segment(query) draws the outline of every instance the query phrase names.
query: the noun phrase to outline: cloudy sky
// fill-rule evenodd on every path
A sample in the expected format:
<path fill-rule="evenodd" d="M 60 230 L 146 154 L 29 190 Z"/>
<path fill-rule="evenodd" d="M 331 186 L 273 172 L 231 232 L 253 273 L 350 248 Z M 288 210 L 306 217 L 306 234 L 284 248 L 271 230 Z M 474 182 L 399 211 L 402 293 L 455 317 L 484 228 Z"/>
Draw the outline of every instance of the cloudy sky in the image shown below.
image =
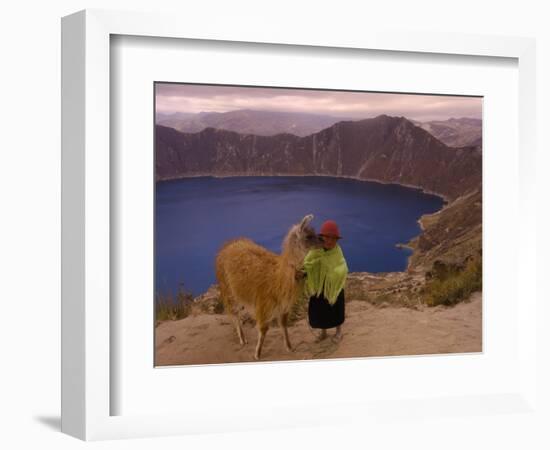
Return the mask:
<path fill-rule="evenodd" d="M 169 84 L 156 83 L 156 111 L 162 113 L 185 112 L 191 113 L 206 112 L 224 112 L 241 109 L 247 109 L 292 112 L 302 112 L 354 118 L 368 118 L 383 114 L 401 116 L 422 121 L 464 117 L 482 118 L 482 99 L 478 97 L 469 97 L 405 94 L 371 93 L 273 88 L 261 88 L 203 85 Z"/>

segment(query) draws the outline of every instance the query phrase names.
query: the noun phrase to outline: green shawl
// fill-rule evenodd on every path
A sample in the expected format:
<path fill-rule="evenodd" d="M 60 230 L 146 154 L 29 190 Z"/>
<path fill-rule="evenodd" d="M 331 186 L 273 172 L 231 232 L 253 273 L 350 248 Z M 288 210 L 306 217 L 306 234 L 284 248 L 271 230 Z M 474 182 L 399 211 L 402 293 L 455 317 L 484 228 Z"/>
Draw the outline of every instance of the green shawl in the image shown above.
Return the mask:
<path fill-rule="evenodd" d="M 305 291 L 308 296 L 318 296 L 322 293 L 331 305 L 335 303 L 340 292 L 343 289 L 348 271 L 348 268 L 341 249 L 338 244 L 331 250 L 319 249 L 310 250 L 304 259 L 303 267 L 307 275 L 305 286 Z"/>

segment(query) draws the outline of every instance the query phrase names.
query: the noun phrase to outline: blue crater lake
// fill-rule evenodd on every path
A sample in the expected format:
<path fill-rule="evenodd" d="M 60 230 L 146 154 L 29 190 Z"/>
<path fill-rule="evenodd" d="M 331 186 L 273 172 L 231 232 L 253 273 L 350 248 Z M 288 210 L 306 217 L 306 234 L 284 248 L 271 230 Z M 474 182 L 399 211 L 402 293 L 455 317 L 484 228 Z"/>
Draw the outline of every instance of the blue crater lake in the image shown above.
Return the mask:
<path fill-rule="evenodd" d="M 157 182 L 155 205 L 155 288 L 157 293 L 175 293 L 181 286 L 195 296 L 204 292 L 216 281 L 214 267 L 215 255 L 225 240 L 245 236 L 274 252 L 280 253 L 283 239 L 291 225 L 297 223 L 308 213 L 315 215 L 312 225 L 317 232 L 325 220 L 331 219 L 338 223 L 343 239 L 339 241 L 351 272 L 384 272 L 405 270 L 411 250 L 395 247 L 399 243 L 405 243 L 422 232 L 417 222 L 421 215 L 435 212 L 443 207 L 444 201 L 441 197 L 403 186 L 341 178 L 310 176 L 305 177 L 284 176 L 280 177 L 229 177 L 225 178 L 201 177 Z"/>

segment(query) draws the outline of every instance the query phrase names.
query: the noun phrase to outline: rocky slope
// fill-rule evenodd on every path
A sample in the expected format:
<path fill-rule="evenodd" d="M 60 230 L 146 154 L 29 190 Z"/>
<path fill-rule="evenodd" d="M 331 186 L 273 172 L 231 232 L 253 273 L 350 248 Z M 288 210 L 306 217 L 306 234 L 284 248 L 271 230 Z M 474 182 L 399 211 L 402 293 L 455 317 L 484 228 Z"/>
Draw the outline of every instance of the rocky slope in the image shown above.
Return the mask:
<path fill-rule="evenodd" d="M 460 197 L 437 213 L 423 216 L 420 221 L 423 232 L 409 243 L 414 250 L 409 262 L 409 266 L 416 269 L 430 270 L 436 260 L 440 260 L 446 263 L 455 265 L 460 264 L 469 257 L 480 253 L 482 246 L 482 191 L 480 187 L 474 191 Z"/>

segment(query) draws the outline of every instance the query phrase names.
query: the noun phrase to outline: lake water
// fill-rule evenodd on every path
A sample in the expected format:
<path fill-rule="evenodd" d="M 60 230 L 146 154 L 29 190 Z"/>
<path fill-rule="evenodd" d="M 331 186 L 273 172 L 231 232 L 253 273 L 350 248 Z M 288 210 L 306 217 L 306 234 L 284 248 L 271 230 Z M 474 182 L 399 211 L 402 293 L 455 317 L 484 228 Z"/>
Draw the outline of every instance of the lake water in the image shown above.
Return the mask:
<path fill-rule="evenodd" d="M 182 283 L 184 288 L 198 296 L 215 282 L 214 262 L 217 251 L 226 240 L 241 236 L 247 237 L 275 252 L 280 253 L 283 238 L 292 224 L 297 223 L 307 214 L 312 213 L 315 217 L 312 224 L 317 232 L 325 220 L 331 219 L 338 223 L 343 239 L 339 241 L 351 272 L 367 271 L 372 272 L 401 271 L 405 269 L 410 250 L 397 248 L 396 244 L 405 243 L 421 232 L 417 220 L 421 215 L 434 212 L 442 208 L 444 201 L 438 196 L 423 193 L 419 190 L 400 186 L 341 178 L 309 176 L 305 177 L 235 177 L 223 178 L 203 177 L 157 182 L 155 210 L 155 286 L 157 292 L 175 292 Z"/>

